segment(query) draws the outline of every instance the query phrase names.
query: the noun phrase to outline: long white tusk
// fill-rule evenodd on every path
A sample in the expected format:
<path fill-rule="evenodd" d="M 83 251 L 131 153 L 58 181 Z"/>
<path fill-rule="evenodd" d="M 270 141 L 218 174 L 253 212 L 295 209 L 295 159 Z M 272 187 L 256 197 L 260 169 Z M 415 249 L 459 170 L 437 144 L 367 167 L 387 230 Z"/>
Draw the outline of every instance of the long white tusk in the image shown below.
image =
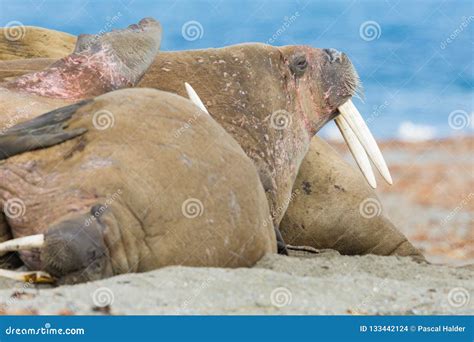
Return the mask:
<path fill-rule="evenodd" d="M 379 148 L 375 140 L 358 110 L 354 105 L 351 100 L 349 100 L 338 108 L 341 115 L 347 122 L 366 151 L 368 155 L 388 184 L 393 184 L 391 176 L 385 161 Z"/>
<path fill-rule="evenodd" d="M 4 252 L 24 250 L 37 248 L 41 248 L 44 243 L 44 234 L 38 234 L 36 235 L 27 236 L 6 241 L 0 244 L 0 252 Z"/>
<path fill-rule="evenodd" d="M 195 91 L 191 86 L 191 85 L 186 82 L 185 81 L 185 86 L 189 99 L 202 110 L 208 114 L 210 114 L 209 113 L 201 100 Z"/>
<path fill-rule="evenodd" d="M 365 177 L 370 186 L 375 189 L 377 185 L 375 177 L 367 155 L 363 147 L 348 124 L 346 120 L 341 116 L 335 117 L 335 122 L 344 138 L 349 148 L 361 171 Z"/>
<path fill-rule="evenodd" d="M 46 272 L 40 271 L 28 271 L 24 272 L 8 270 L 4 269 L 0 269 L 0 277 L 11 279 L 18 281 L 34 283 L 50 283 L 54 282 L 54 278 Z"/>

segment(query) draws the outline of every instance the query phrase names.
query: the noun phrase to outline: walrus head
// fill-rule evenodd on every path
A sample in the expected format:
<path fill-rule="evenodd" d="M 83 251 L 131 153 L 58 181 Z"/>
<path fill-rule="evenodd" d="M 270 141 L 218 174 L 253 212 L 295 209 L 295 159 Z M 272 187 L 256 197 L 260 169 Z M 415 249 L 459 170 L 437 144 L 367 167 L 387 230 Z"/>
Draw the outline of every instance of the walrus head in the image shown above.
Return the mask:
<path fill-rule="evenodd" d="M 333 49 L 322 49 L 305 46 L 287 46 L 279 48 L 288 67 L 290 74 L 293 79 L 288 82 L 289 91 L 295 91 L 300 108 L 307 119 L 307 127 L 312 135 L 316 134 L 323 125 L 328 121 L 334 118 L 338 113 L 337 108 L 351 98 L 359 88 L 359 78 L 349 59 L 345 54 Z"/>
<path fill-rule="evenodd" d="M 376 181 L 369 162 L 368 156 L 388 183 L 392 185 L 392 180 L 386 164 L 374 139 L 358 111 L 351 101 L 352 96 L 357 95 L 362 88 L 356 71 L 347 55 L 334 49 L 321 49 L 304 46 L 289 46 L 280 48 L 286 63 L 295 82 L 288 82 L 289 90 L 295 91 L 298 103 L 306 124 L 308 131 L 313 135 L 330 120 L 335 119 L 336 123 L 347 143 L 356 161 L 369 184 L 375 189 Z"/>
<path fill-rule="evenodd" d="M 105 206 L 98 204 L 91 208 L 90 213 L 81 214 L 60 220 L 47 229 L 44 233 L 22 237 L 6 241 L 0 244 L 0 253 L 11 252 L 18 252 L 26 266 L 33 270 L 40 270 L 46 272 L 47 280 L 50 274 L 61 283 L 75 283 L 100 279 L 111 275 L 109 252 L 104 240 L 105 225 L 101 222 L 101 217 L 104 212 Z"/>

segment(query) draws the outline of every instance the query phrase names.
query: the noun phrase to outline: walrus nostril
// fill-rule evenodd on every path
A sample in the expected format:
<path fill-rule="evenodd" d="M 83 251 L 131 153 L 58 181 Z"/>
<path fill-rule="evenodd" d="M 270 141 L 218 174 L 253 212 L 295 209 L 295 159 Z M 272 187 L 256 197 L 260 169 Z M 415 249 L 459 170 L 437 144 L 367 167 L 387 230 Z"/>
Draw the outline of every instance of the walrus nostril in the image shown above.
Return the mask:
<path fill-rule="evenodd" d="M 343 53 L 335 49 L 329 48 L 331 49 L 323 49 L 324 52 L 328 55 L 330 63 L 336 62 L 340 62 L 342 59 Z"/>

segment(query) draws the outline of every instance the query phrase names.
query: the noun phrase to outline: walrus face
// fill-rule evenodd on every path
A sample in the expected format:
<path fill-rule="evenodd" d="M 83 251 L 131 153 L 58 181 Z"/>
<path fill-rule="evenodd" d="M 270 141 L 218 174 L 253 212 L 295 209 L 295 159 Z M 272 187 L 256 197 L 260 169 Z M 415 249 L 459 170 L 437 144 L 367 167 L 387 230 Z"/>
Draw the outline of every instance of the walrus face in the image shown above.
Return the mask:
<path fill-rule="evenodd" d="M 76 283 L 82 281 L 89 281 L 104 278 L 107 272 L 109 253 L 104 241 L 104 236 L 105 226 L 101 223 L 100 218 L 93 221 L 89 220 L 90 217 L 97 217 L 96 213 L 100 213 L 100 206 L 94 206 L 91 210 L 90 215 L 80 215 L 74 218 L 62 221 L 50 228 L 44 235 L 44 243 L 41 247 L 40 255 L 41 269 L 59 279 L 61 283 Z"/>
<path fill-rule="evenodd" d="M 102 223 L 100 217 L 103 211 L 101 205 L 96 205 L 87 213 L 62 220 L 54 224 L 43 234 L 32 235 L 6 241 L 0 246 L 0 252 L 17 251 L 27 266 L 31 269 L 44 271 L 55 278 L 59 284 L 69 284 L 100 279 L 112 275 L 108 249 L 104 241 L 105 227 Z M 91 221 L 91 217 L 96 218 Z"/>
<path fill-rule="evenodd" d="M 357 73 L 350 60 L 345 54 L 334 49 L 319 49 L 303 46 L 291 46 L 280 48 L 293 78 L 288 85 L 288 90 L 294 90 L 298 104 L 298 108 L 302 113 L 308 131 L 313 135 L 330 120 L 334 118 L 356 161 L 369 184 L 375 189 L 376 181 L 369 161 L 369 157 L 388 183 L 393 184 L 388 168 L 376 143 L 361 115 L 351 101 L 351 97 L 355 95 L 361 87 Z"/>
<path fill-rule="evenodd" d="M 296 94 L 297 101 L 299 106 L 307 120 L 307 127 L 312 135 L 313 135 L 329 121 L 335 117 L 338 113 L 338 107 L 344 103 L 355 94 L 359 86 L 359 79 L 357 74 L 349 59 L 345 54 L 333 49 L 320 49 L 303 46 L 289 46 L 280 48 L 290 72 L 292 78 L 289 82 L 289 91 L 293 90 Z"/>

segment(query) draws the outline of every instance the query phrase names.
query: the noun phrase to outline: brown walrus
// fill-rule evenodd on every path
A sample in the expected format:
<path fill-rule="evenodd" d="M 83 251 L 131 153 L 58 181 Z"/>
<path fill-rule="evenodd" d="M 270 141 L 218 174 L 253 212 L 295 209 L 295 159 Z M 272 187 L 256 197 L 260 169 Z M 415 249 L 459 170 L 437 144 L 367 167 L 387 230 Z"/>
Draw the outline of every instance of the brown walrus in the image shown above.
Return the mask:
<path fill-rule="evenodd" d="M 397 230 L 384 214 L 382 205 L 375 192 L 364 180 L 363 176 L 342 158 L 332 147 L 319 137 L 314 137 L 308 152 L 303 161 L 293 189 L 294 194 L 280 226 L 281 232 L 285 240 L 289 244 L 299 246 L 309 246 L 319 249 L 335 249 L 342 254 L 353 255 L 369 254 L 411 256 L 419 260 L 425 260 L 420 251 L 412 245 L 402 233 Z"/>
<path fill-rule="evenodd" d="M 46 69 L 57 61 L 57 59 L 45 58 L 32 58 L 30 59 L 22 59 L 12 60 L 0 61 L 0 83 L 10 81 L 16 77 Z"/>
<path fill-rule="evenodd" d="M 121 273 L 146 271 L 169 265 L 232 267 L 252 267 L 265 253 L 276 252 L 276 242 L 273 227 L 263 224 L 269 215 L 268 204 L 255 167 L 235 140 L 218 124 L 189 101 L 177 95 L 150 89 L 127 89 L 113 92 L 58 109 L 11 128 L 0 137 L 0 148 L 9 158 L 0 163 L 0 202 L 5 211 L 0 224 L 1 235 L 13 234 L 16 239 L 0 244 L 0 251 L 20 250 L 21 258 L 30 269 L 46 271 L 61 282 L 72 283 L 97 279 Z"/>
<path fill-rule="evenodd" d="M 391 182 L 390 175 L 376 144 L 350 99 L 356 92 L 359 84 L 358 77 L 347 55 L 332 49 L 318 49 L 305 46 L 274 47 L 262 44 L 243 44 L 224 48 L 160 53 L 139 83 L 138 87 L 150 87 L 185 95 L 184 82 L 189 82 L 199 95 L 213 118 L 217 121 L 236 139 L 256 165 L 268 198 L 274 225 L 278 226 L 286 210 L 300 165 L 307 152 L 311 139 L 326 122 L 335 118 L 369 182 L 376 185 L 365 151 L 369 154 L 387 181 Z"/>
<path fill-rule="evenodd" d="M 37 58 L 48 58 L 59 59 L 73 52 L 76 42 L 76 37 L 67 33 L 39 27 L 28 26 L 24 26 L 20 23 L 11 22 L 7 27 L 0 28 L 0 60 L 11 60 Z"/>
<path fill-rule="evenodd" d="M 4 131 L 12 126 L 59 107 L 114 90 L 135 85 L 152 62 L 160 47 L 161 35 L 161 25 L 153 19 L 147 18 L 122 30 L 111 31 L 100 36 L 80 35 L 73 53 L 57 61 L 44 70 L 24 75 L 0 84 L 0 130 Z"/>
<path fill-rule="evenodd" d="M 385 218 L 376 219 L 382 224 L 370 224 L 362 217 L 353 213 L 352 208 L 359 205 L 359 201 L 352 199 L 347 192 L 342 195 L 335 192 L 330 192 L 333 196 L 327 195 L 324 202 L 325 206 L 318 205 L 320 201 L 320 192 L 337 185 L 336 179 L 332 177 L 330 171 L 341 167 L 341 175 L 360 183 L 352 188 L 353 195 L 359 200 L 369 193 L 371 198 L 376 196 L 374 192 L 367 188 L 355 171 L 344 163 L 336 153 L 326 154 L 327 145 L 315 136 L 315 141 L 310 146 L 307 158 L 314 159 L 321 154 L 332 158 L 318 158 L 322 166 L 314 170 L 310 169 L 311 162 L 304 162 L 301 167 L 302 180 L 299 179 L 286 203 L 291 202 L 288 217 L 282 222 L 285 237 L 289 239 L 290 243 L 296 243 L 295 235 L 302 233 L 297 229 L 291 235 L 287 225 L 302 227 L 307 220 L 313 221 L 311 234 L 304 235 L 307 245 L 322 248 L 336 248 L 340 253 L 359 254 L 367 252 L 385 254 L 389 251 L 403 255 L 420 253 L 408 242 L 401 243 L 407 248 L 391 248 L 399 241 L 406 241 L 405 237 L 396 231 L 391 223 Z M 181 82 L 190 81 L 197 89 L 200 81 L 194 74 L 197 69 L 201 70 L 201 74 L 206 74 L 210 71 L 209 76 L 205 76 L 204 80 L 210 84 L 219 81 L 219 73 L 215 73 L 216 66 L 206 64 L 206 60 L 201 57 L 201 51 L 193 52 L 173 52 L 170 57 L 176 58 L 176 65 L 180 65 L 187 76 L 182 78 L 181 71 L 172 75 L 178 82 L 172 82 L 168 89 L 175 92 L 184 94 L 184 88 Z M 172 60 L 163 60 L 166 54 L 161 54 L 141 84 L 156 86 L 154 80 L 169 79 L 170 66 L 174 64 Z M 39 70 L 54 61 L 46 59 L 37 59 L 29 62 L 16 61 L 10 65 L 0 63 L 0 74 L 18 70 L 16 75 L 22 74 L 27 70 L 32 71 Z M 248 112 L 250 107 L 258 108 L 262 102 L 258 94 L 252 99 L 255 103 L 249 103 L 246 108 L 234 108 L 233 99 L 225 98 L 226 94 L 221 93 L 220 108 L 224 108 L 223 112 Z M 336 231 L 346 236 L 357 235 L 360 241 L 357 243 L 343 238 L 335 245 L 333 238 Z M 294 200 L 296 193 L 301 194 L 303 180 L 305 185 L 309 183 L 312 190 L 311 195 L 304 193 L 305 200 Z M 217 59 L 220 66 L 225 68 L 222 49 L 218 49 L 213 57 L 215 63 Z M 273 213 L 273 218 L 284 212 L 283 206 L 279 206 Z M 342 219 L 337 221 L 332 213 L 333 205 Z M 222 78 L 233 74 L 230 70 L 222 71 Z M 207 101 L 207 106 L 213 108 L 217 102 Z M 379 243 L 378 248 L 369 248 L 373 243 Z M 189 57 L 193 53 L 195 58 L 181 58 L 182 54 Z M 329 214 L 321 218 L 322 209 Z M 311 181 L 312 177 L 319 177 L 317 182 Z M 352 223 L 343 227 L 342 222 L 348 222 Z M 397 237 L 392 240 L 383 237 Z M 365 173 L 370 177 L 370 169 Z M 325 221 L 318 226 L 319 220 Z M 204 89 L 199 89 L 200 94 Z M 251 88 L 246 92 L 251 93 Z M 372 176 L 372 182 L 376 181 Z"/>

